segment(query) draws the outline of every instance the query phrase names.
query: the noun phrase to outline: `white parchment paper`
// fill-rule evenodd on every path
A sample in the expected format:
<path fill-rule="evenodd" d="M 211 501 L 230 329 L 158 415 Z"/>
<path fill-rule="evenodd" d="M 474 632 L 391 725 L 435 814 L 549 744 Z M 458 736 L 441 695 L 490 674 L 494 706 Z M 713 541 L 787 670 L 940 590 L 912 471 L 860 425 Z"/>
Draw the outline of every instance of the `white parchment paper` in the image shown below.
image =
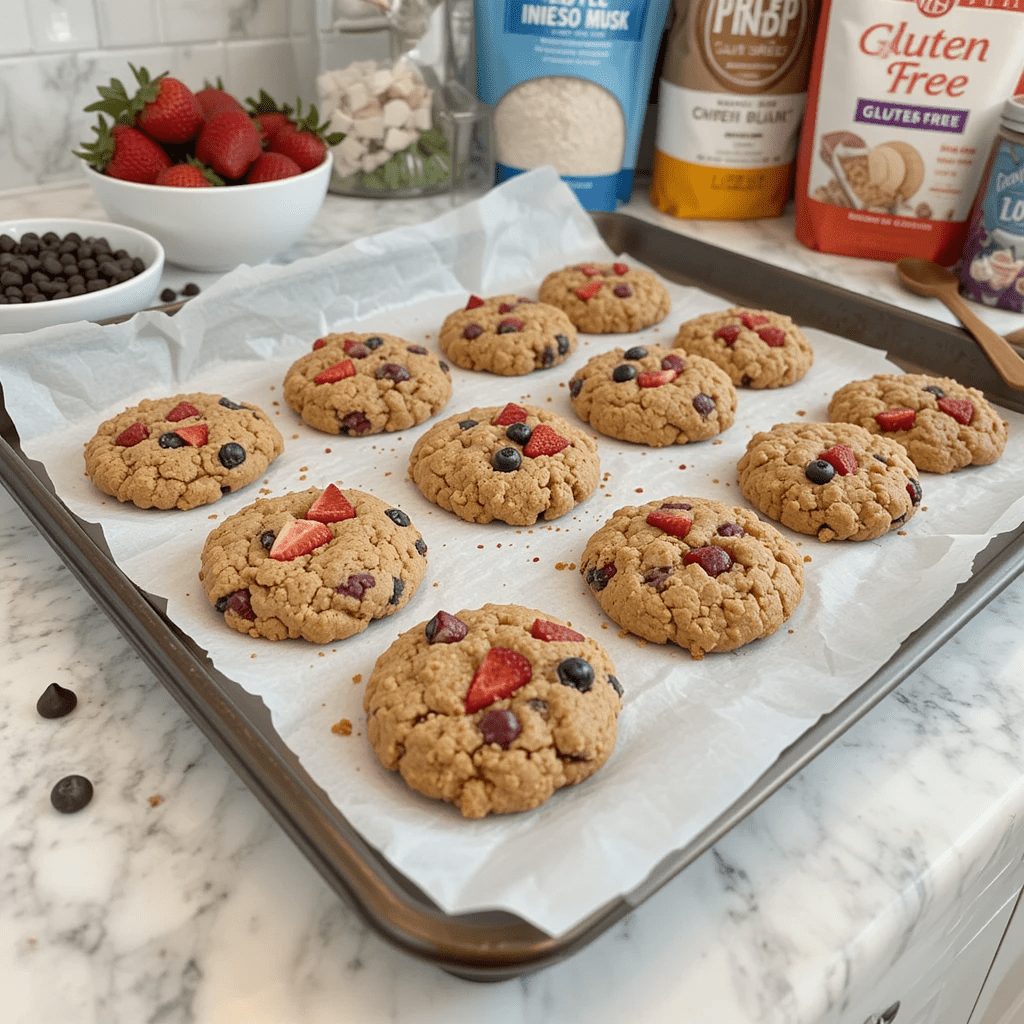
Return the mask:
<path fill-rule="evenodd" d="M 743 504 L 734 467 L 752 433 L 779 422 L 823 419 L 831 393 L 849 380 L 896 369 L 880 352 L 813 330 L 816 363 L 804 381 L 777 391 L 741 391 L 736 424 L 714 441 L 659 450 L 599 437 L 604 483 L 588 501 L 560 520 L 527 528 L 470 525 L 428 503 L 406 476 L 410 448 L 432 421 L 400 433 L 357 438 L 322 435 L 303 425 L 281 400 L 281 383 L 288 366 L 329 329 L 386 331 L 434 348 L 443 317 L 475 294 L 511 291 L 533 297 L 544 273 L 579 259 L 612 259 L 589 217 L 549 168 L 514 177 L 481 200 L 420 227 L 391 231 L 291 265 L 237 268 L 171 318 L 146 312 L 119 326 L 71 325 L 0 339 L 0 372 L 7 406 L 29 456 L 43 463 L 61 498 L 79 517 L 101 524 L 115 560 L 140 587 L 167 600 L 169 616 L 205 650 L 219 670 L 265 700 L 277 729 L 313 777 L 367 840 L 448 912 L 505 908 L 553 935 L 562 933 L 612 898 L 637 886 L 663 856 L 687 842 L 756 780 L 786 747 L 885 663 L 905 637 L 947 601 L 989 538 L 1024 521 L 1022 417 L 1007 411 L 1012 439 L 1001 461 L 943 477 L 923 473 L 924 505 L 903 531 L 867 543 L 825 543 L 791 534 L 807 557 L 805 598 L 776 636 L 696 663 L 682 649 L 639 642 L 606 619 L 576 570 L 585 541 L 615 509 L 678 493 Z M 617 750 L 598 775 L 530 813 L 467 822 L 451 807 L 421 798 L 378 764 L 365 737 L 361 686 L 392 639 L 443 609 L 453 612 L 491 602 L 520 603 L 564 619 L 606 645 L 626 691 Z M 203 595 L 197 575 L 199 552 L 212 526 L 253 500 L 331 482 L 372 492 L 409 513 L 429 545 L 427 578 L 407 608 L 345 641 L 319 648 L 303 641 L 258 642 L 226 629 Z M 101 495 L 83 475 L 82 446 L 101 420 L 142 399 L 203 390 L 254 402 L 275 417 L 287 447 L 261 483 L 191 512 L 143 511 Z M 573 370 L 597 352 L 647 341 L 670 345 L 682 320 L 726 305 L 713 295 L 668 283 L 674 305 L 663 324 L 631 336 L 586 336 L 568 363 L 518 379 L 452 369 L 454 396 L 441 415 L 508 401 L 545 405 L 574 420 L 566 387 Z M 347 717 L 353 735 L 332 734 L 331 725 Z"/>

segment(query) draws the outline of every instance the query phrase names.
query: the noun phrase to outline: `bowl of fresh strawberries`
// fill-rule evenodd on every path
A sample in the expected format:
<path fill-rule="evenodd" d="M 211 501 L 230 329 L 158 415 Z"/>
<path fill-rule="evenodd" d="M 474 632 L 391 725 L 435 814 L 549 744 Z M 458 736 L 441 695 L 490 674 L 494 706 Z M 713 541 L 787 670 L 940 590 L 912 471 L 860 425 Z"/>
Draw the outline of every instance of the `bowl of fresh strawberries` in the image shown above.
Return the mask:
<path fill-rule="evenodd" d="M 138 84 L 129 90 L 117 79 L 98 89 L 102 98 L 84 109 L 98 112 L 94 138 L 75 153 L 84 160 L 86 177 L 110 220 L 147 232 L 162 243 L 168 262 L 200 271 L 226 271 L 244 263 L 254 265 L 285 249 L 303 235 L 321 209 L 330 179 L 332 137 L 318 121 L 316 108 L 279 106 L 264 92 L 244 104 L 217 83 L 195 92 L 179 80 L 163 74 L 151 78 L 146 69 L 130 66 Z"/>

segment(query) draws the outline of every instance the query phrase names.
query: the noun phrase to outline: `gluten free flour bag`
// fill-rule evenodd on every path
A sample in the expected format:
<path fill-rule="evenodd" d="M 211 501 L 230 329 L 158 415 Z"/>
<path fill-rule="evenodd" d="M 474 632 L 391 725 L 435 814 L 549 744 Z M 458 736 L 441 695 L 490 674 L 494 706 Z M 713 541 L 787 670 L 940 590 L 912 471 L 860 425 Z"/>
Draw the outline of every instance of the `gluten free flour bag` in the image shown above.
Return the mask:
<path fill-rule="evenodd" d="M 792 192 L 794 162 L 805 105 L 811 54 L 820 0 L 676 0 L 658 95 L 658 118 L 650 198 L 655 207 L 680 218 L 741 219 L 780 216 Z"/>
<path fill-rule="evenodd" d="M 637 154 L 654 66 L 670 0 L 491 0 L 475 4 L 479 97 L 493 109 L 497 182 L 549 163 L 576 194 L 584 209 L 611 210 L 631 196 Z"/>
<path fill-rule="evenodd" d="M 807 246 L 826 252 L 894 261 L 904 256 L 920 256 L 950 267 L 960 256 L 973 203 L 1005 99 L 1024 90 L 1024 0 L 823 0 L 811 72 L 807 111 L 798 158 L 795 190 L 797 238 Z"/>

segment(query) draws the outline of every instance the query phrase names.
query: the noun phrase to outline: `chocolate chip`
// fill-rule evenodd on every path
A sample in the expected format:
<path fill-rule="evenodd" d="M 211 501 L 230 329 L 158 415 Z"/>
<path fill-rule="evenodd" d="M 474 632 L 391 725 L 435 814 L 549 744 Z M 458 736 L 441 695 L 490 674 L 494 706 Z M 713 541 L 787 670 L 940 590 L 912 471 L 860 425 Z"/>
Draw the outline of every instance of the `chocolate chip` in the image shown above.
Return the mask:
<path fill-rule="evenodd" d="M 82 775 L 70 775 L 61 779 L 53 786 L 50 796 L 51 803 L 56 810 L 65 814 L 74 813 L 83 809 L 91 801 L 93 794 L 93 787 L 91 782 Z"/>
<path fill-rule="evenodd" d="M 63 687 L 56 683 L 51 683 L 39 698 L 36 705 L 39 715 L 48 719 L 60 718 L 70 713 L 77 706 L 77 695 L 71 690 Z"/>

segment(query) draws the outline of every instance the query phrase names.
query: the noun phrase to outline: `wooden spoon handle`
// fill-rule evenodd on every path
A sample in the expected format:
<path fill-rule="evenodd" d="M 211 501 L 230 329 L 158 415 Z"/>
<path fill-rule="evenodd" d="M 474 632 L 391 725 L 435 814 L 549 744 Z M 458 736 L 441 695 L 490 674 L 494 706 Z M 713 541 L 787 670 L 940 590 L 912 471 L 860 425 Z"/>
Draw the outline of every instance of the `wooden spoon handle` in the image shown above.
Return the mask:
<path fill-rule="evenodd" d="M 1024 345 L 1024 328 L 1021 328 L 1008 333 L 1004 336 L 1007 341 L 1014 345 Z"/>
<path fill-rule="evenodd" d="M 955 290 L 944 291 L 941 297 L 951 311 L 956 315 L 982 348 L 988 358 L 1004 381 L 1011 387 L 1018 390 L 1024 390 L 1024 361 L 1004 338 L 989 327 L 972 312 L 967 304 Z"/>

